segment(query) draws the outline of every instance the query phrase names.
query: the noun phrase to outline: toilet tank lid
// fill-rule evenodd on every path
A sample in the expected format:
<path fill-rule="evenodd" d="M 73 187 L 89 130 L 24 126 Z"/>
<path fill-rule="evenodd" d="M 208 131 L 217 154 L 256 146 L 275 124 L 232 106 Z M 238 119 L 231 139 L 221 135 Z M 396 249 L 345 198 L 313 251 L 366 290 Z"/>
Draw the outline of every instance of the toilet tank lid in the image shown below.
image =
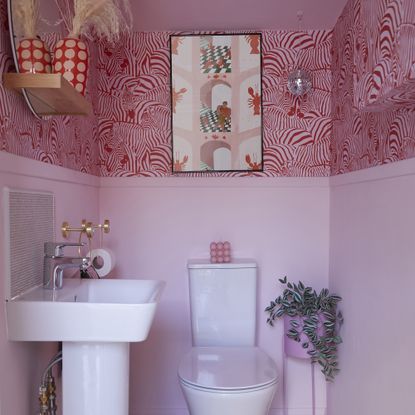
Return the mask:
<path fill-rule="evenodd" d="M 257 264 L 255 260 L 251 259 L 232 259 L 232 262 L 228 263 L 211 263 L 209 259 L 189 259 L 187 265 L 189 269 L 222 269 L 226 268 L 230 269 L 253 268 L 257 268 Z"/>

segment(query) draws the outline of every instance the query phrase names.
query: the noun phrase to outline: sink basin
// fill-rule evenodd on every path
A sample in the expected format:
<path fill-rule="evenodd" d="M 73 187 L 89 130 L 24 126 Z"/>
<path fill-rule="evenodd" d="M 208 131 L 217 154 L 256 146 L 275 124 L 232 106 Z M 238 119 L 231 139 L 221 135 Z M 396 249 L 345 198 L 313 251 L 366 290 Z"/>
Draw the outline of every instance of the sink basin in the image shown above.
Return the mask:
<path fill-rule="evenodd" d="M 147 338 L 165 282 L 155 280 L 136 280 L 118 279 L 112 280 L 64 279 L 63 289 L 49 290 L 38 287 L 17 297 L 6 303 L 7 324 L 9 340 L 22 341 L 62 341 L 63 366 L 62 383 L 63 415 L 129 415 L 128 401 L 129 367 L 129 342 L 142 342 Z"/>
<path fill-rule="evenodd" d="M 9 340 L 24 341 L 58 341 L 81 342 L 139 342 L 146 339 L 153 320 L 157 304 L 165 284 L 164 281 L 146 280 L 110 279 L 106 280 L 84 279 L 64 279 L 63 288 L 58 290 L 47 290 L 42 287 L 38 287 L 13 299 L 6 303 L 8 335 Z"/>

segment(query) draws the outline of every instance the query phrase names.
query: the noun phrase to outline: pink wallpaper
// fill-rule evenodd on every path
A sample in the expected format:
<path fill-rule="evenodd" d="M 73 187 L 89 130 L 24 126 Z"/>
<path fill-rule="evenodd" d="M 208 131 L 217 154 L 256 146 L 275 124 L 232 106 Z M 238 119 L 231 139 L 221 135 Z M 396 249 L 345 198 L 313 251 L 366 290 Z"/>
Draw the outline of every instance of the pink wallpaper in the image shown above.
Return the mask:
<path fill-rule="evenodd" d="M 0 150 L 84 172 L 98 175 L 98 151 L 96 135 L 97 131 L 97 118 L 95 113 L 88 117 L 78 117 L 60 116 L 48 117 L 42 121 L 36 119 L 28 110 L 22 98 L 13 92 L 5 89 L 1 80 L 0 87 Z M 15 71 L 9 43 L 9 37 L 7 29 L 6 2 L 2 0 L 0 4 L 0 73 Z M 93 73 L 90 73 L 89 89 L 90 93 L 88 99 L 95 101 L 95 84 L 96 78 Z M 48 35 L 45 40 L 50 47 L 56 42 L 57 37 L 53 35 Z M 94 48 L 90 46 L 91 57 L 92 63 L 96 60 Z"/>
<path fill-rule="evenodd" d="M 414 157 L 415 151 L 415 72 L 415 5 L 413 0 L 374 0 L 365 2 L 358 0 L 350 0 L 335 26 L 333 37 L 333 102 L 333 113 L 332 175 L 339 174 Z"/>
<path fill-rule="evenodd" d="M 102 176 L 166 176 L 171 174 L 170 90 L 169 33 L 165 32 L 136 33 L 114 45 L 103 43 L 99 44 L 98 80 L 99 105 L 99 143 Z M 263 37 L 264 172 L 251 174 L 266 176 L 328 176 L 330 171 L 331 111 L 330 99 L 331 85 L 331 31 L 298 32 L 264 31 Z M 311 72 L 314 86 L 313 92 L 303 99 L 295 99 L 286 91 L 287 75 L 297 64 Z M 245 173 L 211 173 L 219 176 L 240 175 Z"/>

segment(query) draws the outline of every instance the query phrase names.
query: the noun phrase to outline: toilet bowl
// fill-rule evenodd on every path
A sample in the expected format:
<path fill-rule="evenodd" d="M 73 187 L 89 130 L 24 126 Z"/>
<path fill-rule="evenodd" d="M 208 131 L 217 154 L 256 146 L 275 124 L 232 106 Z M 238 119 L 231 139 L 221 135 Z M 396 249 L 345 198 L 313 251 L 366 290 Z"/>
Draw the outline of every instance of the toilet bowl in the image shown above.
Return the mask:
<path fill-rule="evenodd" d="M 278 385 L 278 372 L 274 361 L 263 351 L 255 346 L 257 266 L 255 261 L 242 259 L 225 264 L 213 264 L 205 260 L 190 260 L 188 266 L 193 348 L 182 358 L 178 371 L 179 382 L 189 410 L 190 415 L 267 415 Z"/>
<path fill-rule="evenodd" d="M 191 415 L 266 415 L 278 386 L 278 373 L 274 362 L 267 354 L 257 347 L 194 347 L 185 355 L 180 364 L 178 374 L 181 387 Z"/>

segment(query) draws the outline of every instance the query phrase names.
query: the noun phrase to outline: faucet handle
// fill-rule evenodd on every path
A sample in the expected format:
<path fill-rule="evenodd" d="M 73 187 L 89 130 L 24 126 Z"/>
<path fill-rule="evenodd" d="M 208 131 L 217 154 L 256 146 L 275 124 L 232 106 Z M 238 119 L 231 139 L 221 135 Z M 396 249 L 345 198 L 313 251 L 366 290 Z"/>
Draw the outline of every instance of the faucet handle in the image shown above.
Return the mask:
<path fill-rule="evenodd" d="M 52 257 L 50 256 L 59 257 L 63 257 L 64 255 L 63 249 L 66 247 L 81 247 L 85 245 L 84 243 L 80 243 L 60 242 L 45 242 L 44 245 L 44 255 L 47 256 Z"/>

